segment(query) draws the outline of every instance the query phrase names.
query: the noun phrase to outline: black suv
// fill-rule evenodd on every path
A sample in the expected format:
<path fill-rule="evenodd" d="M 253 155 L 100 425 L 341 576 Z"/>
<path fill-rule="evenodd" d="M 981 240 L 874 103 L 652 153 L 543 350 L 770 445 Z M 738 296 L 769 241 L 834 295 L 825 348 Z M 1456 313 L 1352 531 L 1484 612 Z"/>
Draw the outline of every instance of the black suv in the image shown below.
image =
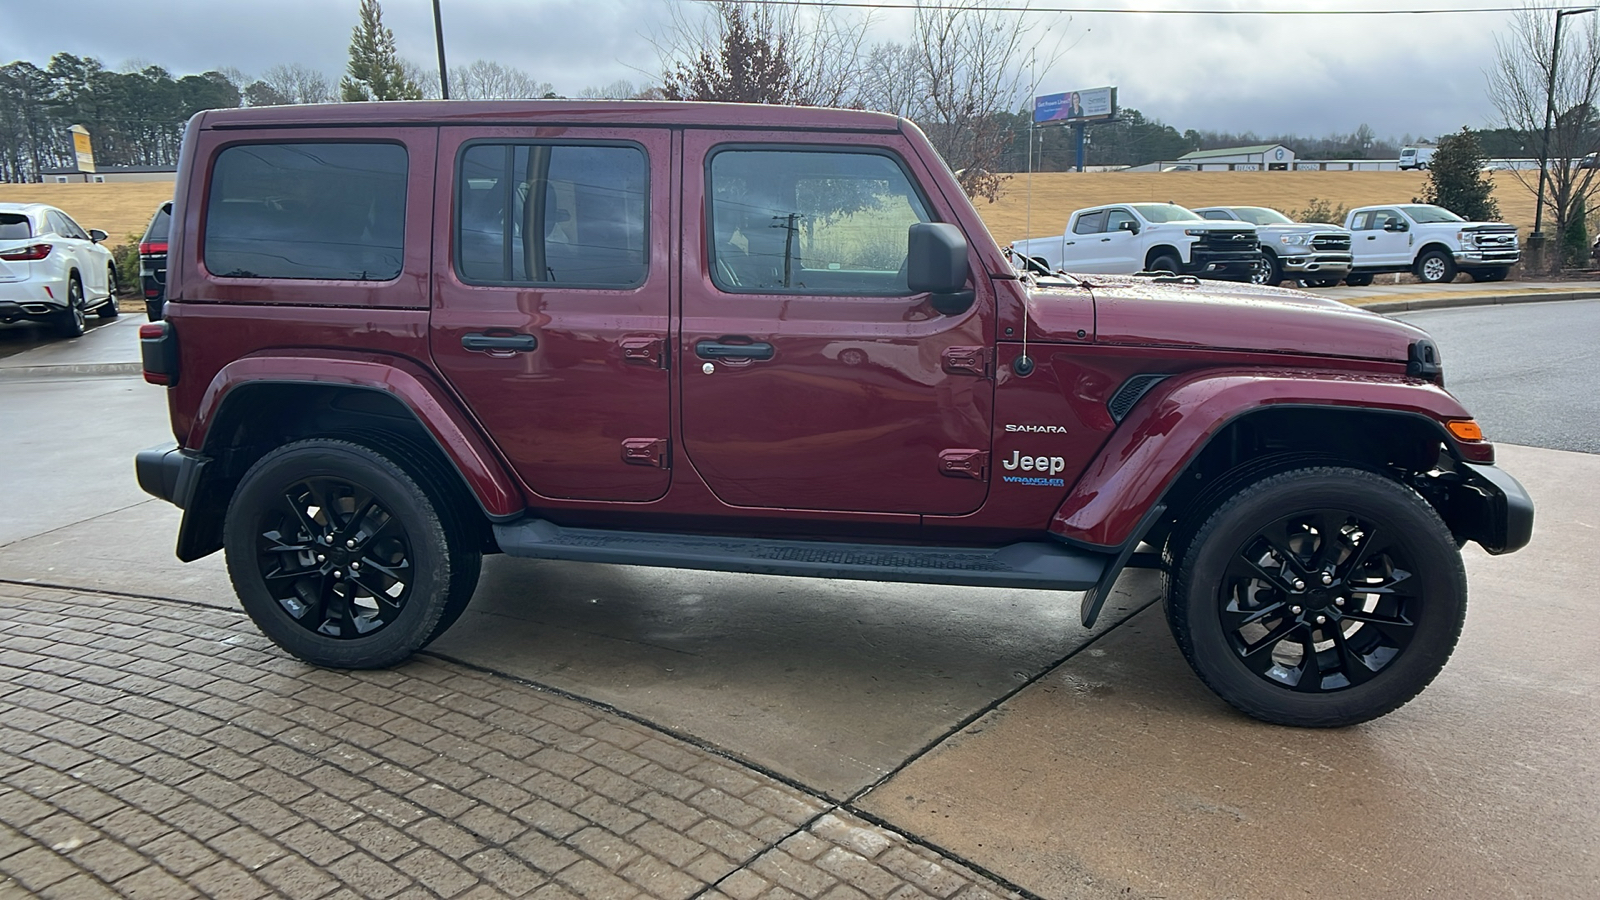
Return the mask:
<path fill-rule="evenodd" d="M 161 320 L 165 296 L 168 242 L 173 201 L 166 201 L 158 208 L 139 243 L 141 280 L 149 321 Z"/>

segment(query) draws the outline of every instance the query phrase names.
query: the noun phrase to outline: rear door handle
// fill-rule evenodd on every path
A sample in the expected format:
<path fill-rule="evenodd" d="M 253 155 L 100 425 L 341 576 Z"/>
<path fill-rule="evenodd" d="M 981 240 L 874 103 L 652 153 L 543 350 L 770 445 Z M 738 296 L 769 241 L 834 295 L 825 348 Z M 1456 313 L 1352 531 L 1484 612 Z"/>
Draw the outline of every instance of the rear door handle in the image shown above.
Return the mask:
<path fill-rule="evenodd" d="M 695 352 L 700 358 L 710 360 L 746 359 L 753 360 L 771 360 L 774 355 L 774 347 L 769 343 L 760 342 L 744 343 L 725 343 L 720 341 L 702 340 L 695 343 Z"/>
<path fill-rule="evenodd" d="M 475 351 L 504 351 L 529 352 L 538 348 L 536 336 L 527 334 L 497 335 L 488 335 L 480 333 L 467 333 L 462 336 L 461 343 L 465 349 Z"/>

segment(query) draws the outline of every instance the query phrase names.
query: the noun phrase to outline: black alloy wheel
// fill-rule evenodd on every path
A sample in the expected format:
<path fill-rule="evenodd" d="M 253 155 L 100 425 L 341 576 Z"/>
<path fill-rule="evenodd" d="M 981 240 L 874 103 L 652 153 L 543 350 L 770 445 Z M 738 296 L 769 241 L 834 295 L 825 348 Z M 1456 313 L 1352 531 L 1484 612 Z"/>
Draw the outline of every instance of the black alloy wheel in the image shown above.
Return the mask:
<path fill-rule="evenodd" d="M 267 636 L 293 655 L 313 664 L 345 668 L 378 668 L 398 663 L 439 635 L 464 608 L 477 582 L 479 554 L 462 536 L 445 527 L 438 502 L 401 465 L 368 447 L 340 440 L 314 439 L 290 443 L 267 454 L 241 479 L 226 517 L 225 544 L 228 569 L 244 608 Z"/>
<path fill-rule="evenodd" d="M 1408 487 L 1373 472 L 1336 467 L 1293 469 L 1244 487 L 1176 546 L 1182 557 L 1169 577 L 1168 615 L 1175 637 L 1192 667 L 1223 699 L 1252 716 L 1280 724 L 1320 727 L 1354 724 L 1382 716 L 1409 701 L 1437 675 L 1452 651 L 1465 617 L 1465 576 L 1454 538 L 1428 503 Z"/>
<path fill-rule="evenodd" d="M 1251 283 L 1259 285 L 1276 286 L 1282 283 L 1283 278 L 1279 264 L 1275 256 L 1269 252 L 1263 251 L 1260 256 L 1252 265 L 1249 279 Z"/>

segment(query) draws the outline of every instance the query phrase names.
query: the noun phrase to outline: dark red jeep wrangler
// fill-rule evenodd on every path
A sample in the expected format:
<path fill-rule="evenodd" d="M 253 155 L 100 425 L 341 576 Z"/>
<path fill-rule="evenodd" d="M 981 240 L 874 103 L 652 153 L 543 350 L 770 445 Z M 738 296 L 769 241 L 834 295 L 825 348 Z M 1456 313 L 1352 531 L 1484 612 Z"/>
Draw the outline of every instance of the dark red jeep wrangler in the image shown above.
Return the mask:
<path fill-rule="evenodd" d="M 868 112 L 678 103 L 413 103 L 212 111 L 194 117 L 185 135 L 173 216 L 165 321 L 141 326 L 146 379 L 166 386 L 176 444 L 138 455 L 143 488 L 185 509 L 176 554 L 190 561 L 222 548 L 243 605 L 265 633 L 298 658 L 333 667 L 391 666 L 444 632 L 470 601 L 483 553 L 787 575 L 1077 591 L 1088 624 L 1125 566 L 1159 566 L 1167 573 L 1167 617 L 1199 677 L 1243 712 L 1278 723 L 1333 726 L 1382 716 L 1416 695 L 1445 664 L 1463 624 L 1467 587 L 1457 547 L 1472 539 L 1496 554 L 1521 548 L 1531 537 L 1532 504 L 1444 384 L 1436 346 L 1417 328 L 1296 292 L 1171 277 L 1039 276 L 1013 269 L 926 138 L 906 120 Z"/>

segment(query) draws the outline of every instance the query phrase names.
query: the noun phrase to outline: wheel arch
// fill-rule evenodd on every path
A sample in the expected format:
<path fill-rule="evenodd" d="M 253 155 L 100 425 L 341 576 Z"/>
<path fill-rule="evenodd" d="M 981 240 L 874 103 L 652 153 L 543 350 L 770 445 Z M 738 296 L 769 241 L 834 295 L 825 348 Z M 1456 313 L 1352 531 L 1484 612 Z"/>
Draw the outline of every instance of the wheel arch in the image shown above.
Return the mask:
<path fill-rule="evenodd" d="M 1258 460 L 1276 457 L 1314 458 L 1383 470 L 1429 471 L 1443 459 L 1482 464 L 1493 463 L 1492 444 L 1458 442 L 1444 429 L 1443 421 L 1472 417 L 1452 396 L 1434 385 L 1401 378 L 1341 379 L 1335 377 L 1234 372 L 1171 380 L 1145 396 L 1109 439 L 1055 513 L 1049 531 L 1068 543 L 1110 552 L 1122 549 L 1145 535 L 1136 532 L 1144 513 L 1158 503 L 1166 505 L 1168 520 L 1182 518 L 1202 489 Z M 1457 533 L 1473 534 L 1467 523 L 1450 521 L 1464 513 L 1447 505 L 1440 513 Z"/>
<path fill-rule="evenodd" d="M 1454 251 L 1446 244 L 1437 240 L 1432 240 L 1419 247 L 1413 257 L 1413 267 L 1428 253 L 1434 251 L 1438 251 L 1446 255 L 1454 263 Z"/>
<path fill-rule="evenodd" d="M 1160 257 L 1169 254 L 1177 259 L 1181 264 L 1184 260 L 1184 256 L 1176 247 L 1170 244 L 1159 244 L 1149 249 L 1145 256 L 1145 270 L 1148 271 L 1155 260 Z"/>
<path fill-rule="evenodd" d="M 258 357 L 237 361 L 219 373 L 206 393 L 187 447 L 206 461 L 188 497 L 178 543 L 178 556 L 188 562 L 221 548 L 222 522 L 235 487 L 251 466 L 274 447 L 309 437 L 334 437 L 358 443 L 391 457 L 414 477 L 431 485 L 464 525 L 480 524 L 486 549 L 493 549 L 487 523 L 515 519 L 524 509 L 521 494 L 496 455 L 438 388 L 401 369 L 366 361 L 355 367 L 371 377 L 339 379 L 309 374 L 303 358 L 296 373 L 266 364 Z M 250 377 L 227 370 L 244 364 Z"/>

